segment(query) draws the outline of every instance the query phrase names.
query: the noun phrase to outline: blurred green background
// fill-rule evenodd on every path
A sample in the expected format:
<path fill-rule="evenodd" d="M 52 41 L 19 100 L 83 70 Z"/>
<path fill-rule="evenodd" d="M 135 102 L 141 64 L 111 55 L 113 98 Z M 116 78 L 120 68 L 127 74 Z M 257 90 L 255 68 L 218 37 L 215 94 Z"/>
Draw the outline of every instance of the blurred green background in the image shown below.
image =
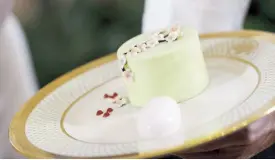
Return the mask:
<path fill-rule="evenodd" d="M 17 13 L 25 31 L 27 37 L 34 62 L 36 73 L 41 87 L 48 83 L 59 76 L 87 62 L 116 51 L 118 46 L 123 42 L 141 32 L 141 21 L 143 9 L 143 0 L 37 0 L 35 1 L 31 1 L 32 4 L 17 4 L 20 5 L 25 5 L 26 8 L 32 8 L 36 7 L 37 9 L 23 16 L 19 10 Z"/>
<path fill-rule="evenodd" d="M 144 2 L 143 0 L 17 0 L 15 11 L 21 22 L 25 31 L 27 37 L 34 62 L 36 73 L 41 87 L 48 83 L 59 76 L 85 63 L 115 51 L 121 43 L 141 32 L 141 24 Z M 245 28 L 269 31 L 275 32 L 275 0 L 253 0 L 245 23 Z"/>

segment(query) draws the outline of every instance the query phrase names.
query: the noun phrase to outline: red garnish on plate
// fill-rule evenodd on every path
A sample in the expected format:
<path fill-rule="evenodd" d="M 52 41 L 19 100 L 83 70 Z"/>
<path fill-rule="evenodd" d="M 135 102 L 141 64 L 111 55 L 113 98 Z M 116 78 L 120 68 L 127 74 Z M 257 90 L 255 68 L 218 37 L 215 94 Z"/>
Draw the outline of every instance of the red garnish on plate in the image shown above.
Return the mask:
<path fill-rule="evenodd" d="M 103 111 L 102 110 L 98 110 L 96 114 L 98 116 L 102 115 L 103 113 Z"/>
<path fill-rule="evenodd" d="M 109 97 L 108 94 L 104 94 L 104 98 L 108 98 Z"/>
<path fill-rule="evenodd" d="M 122 107 L 126 105 L 128 101 L 124 98 L 119 95 L 118 94 L 117 92 L 113 92 L 113 94 L 104 94 L 104 99 L 108 99 L 107 100 L 112 102 L 114 104 L 118 104 L 119 106 L 120 107 L 116 107 L 118 108 Z M 110 108 L 107 108 L 106 113 L 104 109 L 104 113 L 102 110 L 98 110 L 96 114 L 98 116 L 102 115 L 102 117 L 107 118 L 105 117 L 109 117 L 114 110 L 115 108 L 113 108 L 109 107 Z"/>
<path fill-rule="evenodd" d="M 113 109 L 112 108 L 108 108 L 107 111 L 107 112 L 111 113 L 109 112 L 113 112 Z"/>
<path fill-rule="evenodd" d="M 113 98 L 117 97 L 118 95 L 115 91 L 113 94 Z"/>
<path fill-rule="evenodd" d="M 105 117 L 105 118 L 110 116 L 110 114 L 111 113 L 108 112 L 104 113 L 103 117 Z"/>
<path fill-rule="evenodd" d="M 113 99 L 117 97 L 118 95 L 115 91 L 112 95 L 106 94 L 104 94 L 104 98 L 109 98 Z"/>

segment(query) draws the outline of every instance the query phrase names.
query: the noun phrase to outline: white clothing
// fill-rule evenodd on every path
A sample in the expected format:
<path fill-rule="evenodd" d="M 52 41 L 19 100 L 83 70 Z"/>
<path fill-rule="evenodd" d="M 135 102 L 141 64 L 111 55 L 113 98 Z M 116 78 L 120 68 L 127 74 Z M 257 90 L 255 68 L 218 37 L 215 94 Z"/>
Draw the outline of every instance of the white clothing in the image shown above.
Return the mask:
<path fill-rule="evenodd" d="M 8 130 L 11 120 L 14 115 L 20 108 L 30 97 L 34 95 L 38 88 L 31 61 L 27 44 L 22 30 L 19 23 L 14 15 L 10 14 L 5 20 L 1 26 L 0 35 L 0 158 L 22 158 L 13 148 L 9 142 L 8 134 Z"/>
<path fill-rule="evenodd" d="M 24 158 L 14 150 L 9 141 L 8 131 L 11 120 L 14 115 L 19 109 L 23 104 L 26 101 L 35 93 L 37 89 L 37 85 L 31 63 L 29 52 L 23 32 L 18 21 L 15 16 L 11 14 L 12 6 L 12 0 L 0 0 L 0 159 L 9 158 Z"/>
<path fill-rule="evenodd" d="M 195 28 L 201 33 L 228 31 L 238 30 L 242 29 L 243 22 L 251 0 L 145 0 L 145 6 L 144 10 L 143 19 L 142 32 L 148 32 L 163 28 L 170 26 L 174 24 L 178 24 Z"/>

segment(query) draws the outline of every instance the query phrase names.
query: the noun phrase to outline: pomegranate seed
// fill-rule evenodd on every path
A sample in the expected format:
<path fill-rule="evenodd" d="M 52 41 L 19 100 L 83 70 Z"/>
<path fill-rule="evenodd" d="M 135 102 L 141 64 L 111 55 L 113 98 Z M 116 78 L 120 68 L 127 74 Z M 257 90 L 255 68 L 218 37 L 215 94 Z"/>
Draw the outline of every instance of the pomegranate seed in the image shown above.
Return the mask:
<path fill-rule="evenodd" d="M 107 112 L 105 113 L 104 113 L 103 117 L 105 117 L 105 118 L 111 115 L 109 114 L 111 113 Z"/>
<path fill-rule="evenodd" d="M 108 113 L 109 111 L 109 113 L 113 111 L 113 109 L 112 108 L 108 108 L 107 111 Z"/>
<path fill-rule="evenodd" d="M 104 98 L 108 98 L 109 97 L 108 94 L 104 94 Z"/>
<path fill-rule="evenodd" d="M 114 99 L 117 95 L 118 97 L 118 95 L 115 91 L 113 94 Z"/>
<path fill-rule="evenodd" d="M 103 111 L 102 110 L 98 110 L 96 114 L 98 116 L 102 115 L 103 113 Z"/>

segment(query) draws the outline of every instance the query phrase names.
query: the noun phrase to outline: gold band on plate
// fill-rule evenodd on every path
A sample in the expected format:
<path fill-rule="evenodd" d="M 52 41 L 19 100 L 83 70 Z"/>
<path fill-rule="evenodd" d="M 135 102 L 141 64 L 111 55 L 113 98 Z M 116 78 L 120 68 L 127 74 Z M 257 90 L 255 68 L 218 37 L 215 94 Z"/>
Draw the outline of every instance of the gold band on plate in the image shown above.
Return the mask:
<path fill-rule="evenodd" d="M 89 70 L 98 66 L 116 59 L 116 54 L 111 54 L 86 64 L 62 76 L 49 84 L 43 88 L 32 98 L 27 102 L 24 105 L 19 112 L 17 112 L 12 121 L 10 125 L 9 132 L 9 138 L 11 143 L 16 150 L 23 155 L 28 158 L 78 158 L 76 157 L 67 157 L 53 154 L 42 150 L 35 146 L 30 142 L 26 136 L 25 131 L 25 127 L 27 119 L 29 115 L 39 102 L 57 88 L 68 81 L 81 74 Z M 262 117 L 269 114 L 275 110 L 275 98 L 274 98 L 262 107 L 260 111 L 228 127 L 218 131 L 213 132 L 213 134 L 205 136 L 201 138 L 195 139 L 184 144 L 184 146 L 179 146 L 172 148 L 168 150 L 164 150 L 147 153 L 140 153 L 115 157 L 101 157 L 104 158 L 147 158 L 164 155 L 164 154 L 176 152 L 192 147 L 208 142 L 229 134 L 248 125 Z M 243 37 L 252 38 L 257 37 L 265 38 L 270 41 L 273 40 L 275 41 L 274 34 L 266 32 L 256 31 L 250 30 L 244 31 L 204 34 L 200 36 L 203 39 L 218 38 L 239 37 Z"/>

